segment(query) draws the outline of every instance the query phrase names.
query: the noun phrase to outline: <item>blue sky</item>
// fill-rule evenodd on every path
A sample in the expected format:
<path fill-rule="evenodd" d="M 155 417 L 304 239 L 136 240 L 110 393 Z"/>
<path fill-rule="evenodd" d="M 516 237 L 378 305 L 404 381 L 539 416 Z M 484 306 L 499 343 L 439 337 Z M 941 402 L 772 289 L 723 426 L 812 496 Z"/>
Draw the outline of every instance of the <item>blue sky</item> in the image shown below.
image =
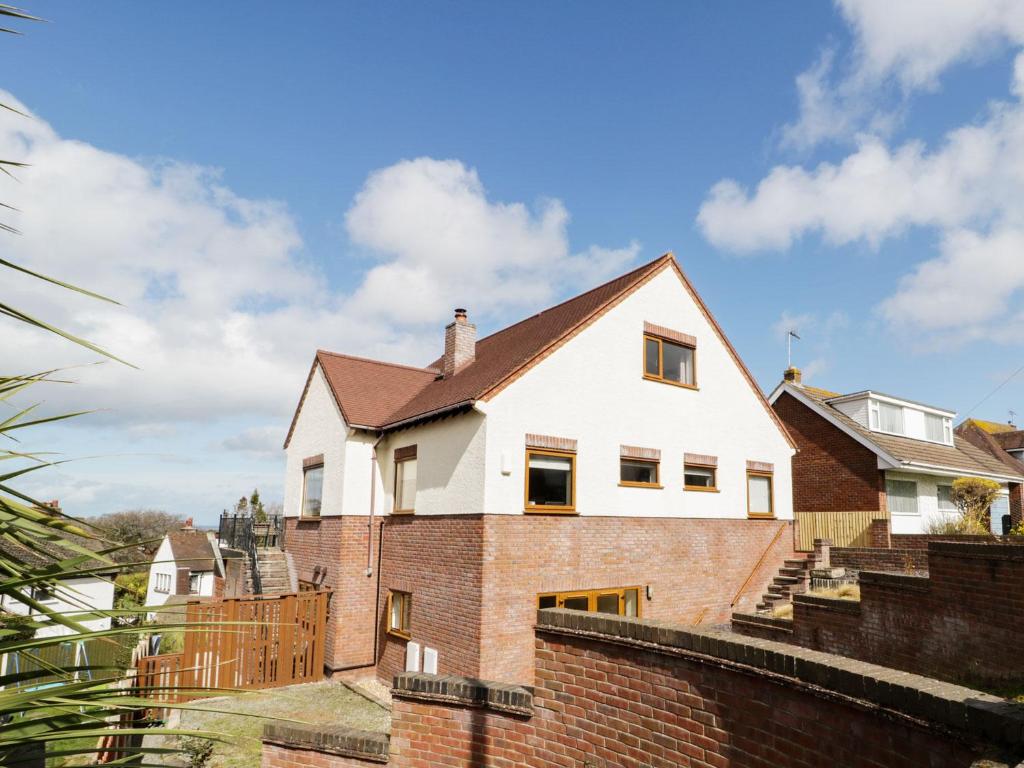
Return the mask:
<path fill-rule="evenodd" d="M 907 2 L 895 10 L 873 0 L 810 4 L 551 3 L 207 4 L 37 2 L 30 9 L 52 21 L 0 42 L 5 89 L 37 118 L 0 117 L 2 155 L 27 157 L 34 167 L 0 191 L 24 210 L 14 221 L 25 233 L 7 246 L 22 262 L 108 293 L 125 304 L 110 309 L 13 279 L 10 289 L 23 305 L 102 342 L 143 369 L 137 372 L 105 364 L 74 369 L 78 385 L 38 393 L 48 409 L 96 406 L 101 413 L 36 434 L 31 447 L 54 445 L 82 460 L 32 479 L 30 489 L 84 515 L 138 506 L 164 508 L 206 520 L 257 484 L 269 499 L 281 497 L 281 442 L 316 346 L 416 363 L 436 358 L 451 306 L 466 305 L 484 333 L 672 249 L 764 388 L 771 389 L 785 365 L 784 327 L 800 328 L 795 358 L 817 385 L 844 391 L 872 387 L 966 412 L 1024 363 L 1024 225 L 1024 164 L 1021 160 L 1024 22 L 1014 3 Z M 94 357 L 18 329 L 4 331 L 4 357 L 32 368 L 89 363 Z M 1010 407 L 1024 412 L 1023 374 L 992 395 L 974 415 L 1002 420 Z"/>

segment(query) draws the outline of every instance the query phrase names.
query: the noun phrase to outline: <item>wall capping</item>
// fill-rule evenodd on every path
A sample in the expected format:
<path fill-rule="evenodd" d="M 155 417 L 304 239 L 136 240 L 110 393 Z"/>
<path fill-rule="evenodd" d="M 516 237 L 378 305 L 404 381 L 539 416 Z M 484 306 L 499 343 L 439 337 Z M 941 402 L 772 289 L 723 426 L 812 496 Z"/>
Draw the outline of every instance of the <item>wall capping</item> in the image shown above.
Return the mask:
<path fill-rule="evenodd" d="M 337 726 L 270 723 L 264 725 L 262 742 L 279 745 L 288 748 L 303 749 L 355 758 L 386 765 L 389 760 L 390 736 L 385 733 L 354 729 Z"/>
<path fill-rule="evenodd" d="M 921 724 L 934 723 L 969 738 L 983 737 L 997 743 L 1019 748 L 1024 742 L 1024 708 L 999 697 L 950 683 L 861 661 L 769 640 L 748 637 L 721 630 L 683 628 L 634 619 L 558 609 L 540 609 L 538 613 L 536 632 L 587 637 L 695 659 L 706 663 L 710 660 L 719 665 L 785 680 L 823 696 L 852 700 L 870 708 L 881 708 Z"/>
<path fill-rule="evenodd" d="M 420 673 L 403 673 L 395 676 L 392 689 L 393 696 L 405 699 L 440 702 L 462 706 L 488 709 L 509 714 L 533 716 L 533 691 L 524 686 L 449 675 L 435 675 Z"/>

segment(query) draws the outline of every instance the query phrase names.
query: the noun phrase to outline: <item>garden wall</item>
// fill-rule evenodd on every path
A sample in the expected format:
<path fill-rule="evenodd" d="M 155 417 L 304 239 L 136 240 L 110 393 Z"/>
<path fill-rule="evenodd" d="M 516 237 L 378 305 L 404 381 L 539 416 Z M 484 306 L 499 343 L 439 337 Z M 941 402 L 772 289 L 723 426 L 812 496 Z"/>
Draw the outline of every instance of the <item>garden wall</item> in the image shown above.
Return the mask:
<path fill-rule="evenodd" d="M 929 542 L 926 576 L 861 571 L 859 602 L 809 595 L 794 596 L 792 621 L 737 614 L 733 618 L 733 630 L 750 636 L 777 639 L 810 648 L 886 665 L 951 681 L 998 687 L 1024 685 L 1024 655 L 1016 652 L 1024 627 L 1024 545 L 940 542 Z"/>
<path fill-rule="evenodd" d="M 358 736 L 283 734 L 269 725 L 264 744 L 263 768 L 369 766 L 384 760 L 396 768 L 479 768 L 487 766 L 538 768 L 655 768 L 684 765 L 747 768 L 842 766 L 849 768 L 966 768 L 988 758 L 990 767 L 1016 765 L 1024 754 L 1024 709 L 992 696 L 917 676 L 775 642 L 745 638 L 726 631 L 680 629 L 647 621 L 561 610 L 540 611 L 536 628 L 535 689 L 446 676 L 403 674 L 395 678 L 392 728 L 384 756 L 377 742 L 357 756 Z"/>

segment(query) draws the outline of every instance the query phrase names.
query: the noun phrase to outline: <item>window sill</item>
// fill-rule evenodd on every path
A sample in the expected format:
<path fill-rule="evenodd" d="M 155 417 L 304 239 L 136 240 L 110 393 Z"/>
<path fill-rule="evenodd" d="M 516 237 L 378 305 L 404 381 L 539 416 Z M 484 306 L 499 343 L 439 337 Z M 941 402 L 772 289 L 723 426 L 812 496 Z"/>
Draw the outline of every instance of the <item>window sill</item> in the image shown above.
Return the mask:
<path fill-rule="evenodd" d="M 617 484 L 621 487 L 656 489 L 663 489 L 663 485 L 655 483 L 642 483 L 621 481 Z"/>
<path fill-rule="evenodd" d="M 387 632 L 388 635 L 402 640 L 408 641 L 411 639 L 411 635 L 394 629 L 388 629 Z"/>
<path fill-rule="evenodd" d="M 400 516 L 404 516 L 413 515 L 416 511 L 413 509 L 406 510 L 393 510 L 390 515 Z"/>
<path fill-rule="evenodd" d="M 681 382 L 677 382 L 645 374 L 642 379 L 654 382 L 691 390 L 698 391 L 700 387 L 694 384 L 689 384 Z"/>
<path fill-rule="evenodd" d="M 301 515 L 297 518 L 299 522 L 318 522 L 322 519 L 321 516 L 311 516 Z"/>
<path fill-rule="evenodd" d="M 694 486 L 684 486 L 684 491 L 690 492 L 690 491 L 710 493 L 718 493 L 721 491 L 716 487 Z"/>
<path fill-rule="evenodd" d="M 774 513 L 762 514 L 748 513 L 748 519 L 759 520 L 773 520 L 777 519 Z"/>
<path fill-rule="evenodd" d="M 532 507 L 529 507 L 524 510 L 524 514 L 544 514 L 567 515 L 578 515 L 578 513 L 574 507 L 549 507 L 536 506 Z"/>

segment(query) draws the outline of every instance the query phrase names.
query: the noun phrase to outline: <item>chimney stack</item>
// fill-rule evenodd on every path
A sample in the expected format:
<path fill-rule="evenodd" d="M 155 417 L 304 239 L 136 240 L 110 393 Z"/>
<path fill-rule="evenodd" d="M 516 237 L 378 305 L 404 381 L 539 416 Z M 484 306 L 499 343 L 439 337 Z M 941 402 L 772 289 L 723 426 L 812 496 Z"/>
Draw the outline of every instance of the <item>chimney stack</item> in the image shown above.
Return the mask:
<path fill-rule="evenodd" d="M 801 387 L 802 383 L 802 372 L 794 366 L 791 366 L 785 370 L 783 377 L 785 382 L 791 383 Z"/>
<path fill-rule="evenodd" d="M 442 370 L 443 377 L 448 378 L 465 365 L 472 362 L 475 358 L 476 334 L 476 326 L 468 322 L 466 308 L 456 308 L 454 314 L 454 321 L 445 327 L 445 343 Z"/>

